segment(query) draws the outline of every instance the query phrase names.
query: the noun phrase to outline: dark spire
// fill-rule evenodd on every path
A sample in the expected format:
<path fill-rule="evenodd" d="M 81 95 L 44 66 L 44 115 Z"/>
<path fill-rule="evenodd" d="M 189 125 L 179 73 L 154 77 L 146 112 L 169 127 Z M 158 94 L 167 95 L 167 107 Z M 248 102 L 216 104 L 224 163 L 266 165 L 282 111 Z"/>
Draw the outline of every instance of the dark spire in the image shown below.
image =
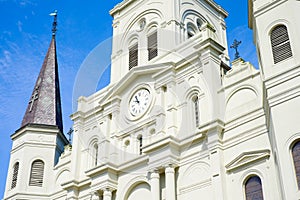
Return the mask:
<path fill-rule="evenodd" d="M 41 69 L 31 96 L 22 122 L 22 127 L 30 123 L 35 124 L 52 125 L 56 125 L 63 132 L 63 127 L 61 107 L 61 102 L 59 85 L 58 68 L 56 50 L 56 43 L 55 39 L 56 27 L 56 18 L 57 16 L 55 11 L 52 34 L 52 37 L 49 48 L 46 55 Z"/>

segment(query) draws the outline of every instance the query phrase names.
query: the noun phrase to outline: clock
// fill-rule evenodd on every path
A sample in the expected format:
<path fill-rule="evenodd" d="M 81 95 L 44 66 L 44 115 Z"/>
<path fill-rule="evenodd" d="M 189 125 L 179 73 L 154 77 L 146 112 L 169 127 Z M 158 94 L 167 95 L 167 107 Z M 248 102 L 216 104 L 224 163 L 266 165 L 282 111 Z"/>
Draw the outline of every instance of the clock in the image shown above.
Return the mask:
<path fill-rule="evenodd" d="M 130 99 L 129 104 L 129 110 L 130 114 L 134 117 L 138 117 L 143 115 L 146 112 L 150 105 L 151 101 L 151 95 L 149 90 L 145 88 L 142 88 L 133 93 L 133 94 Z"/>

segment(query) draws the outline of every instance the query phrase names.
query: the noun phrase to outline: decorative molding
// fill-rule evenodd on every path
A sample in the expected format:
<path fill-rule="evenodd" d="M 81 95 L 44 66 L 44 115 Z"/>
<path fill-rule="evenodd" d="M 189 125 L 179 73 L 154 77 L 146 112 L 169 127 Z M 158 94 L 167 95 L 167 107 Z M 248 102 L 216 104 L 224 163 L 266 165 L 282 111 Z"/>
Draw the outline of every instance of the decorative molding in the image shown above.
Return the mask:
<path fill-rule="evenodd" d="M 229 172 L 237 169 L 243 166 L 245 166 L 263 159 L 266 159 L 270 157 L 270 150 L 257 150 L 259 151 L 244 152 L 237 157 L 225 166 L 227 168 L 227 172 Z"/>

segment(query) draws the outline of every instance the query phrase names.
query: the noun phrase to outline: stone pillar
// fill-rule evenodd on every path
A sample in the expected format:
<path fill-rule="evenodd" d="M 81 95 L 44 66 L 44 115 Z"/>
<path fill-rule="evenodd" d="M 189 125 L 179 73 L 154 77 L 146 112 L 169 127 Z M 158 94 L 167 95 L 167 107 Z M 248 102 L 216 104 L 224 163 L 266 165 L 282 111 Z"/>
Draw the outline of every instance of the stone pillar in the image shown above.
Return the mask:
<path fill-rule="evenodd" d="M 173 166 L 172 165 L 168 165 L 165 169 L 165 177 L 166 185 L 165 183 L 166 187 L 166 200 L 174 200 L 176 199 L 175 186 L 175 170 Z"/>
<path fill-rule="evenodd" d="M 104 189 L 103 194 L 103 200 L 111 200 L 112 198 L 112 192 L 109 188 L 105 188 L 107 189 Z"/>
<path fill-rule="evenodd" d="M 155 170 L 151 172 L 151 186 L 152 200 L 160 200 L 160 176 L 157 170 Z"/>

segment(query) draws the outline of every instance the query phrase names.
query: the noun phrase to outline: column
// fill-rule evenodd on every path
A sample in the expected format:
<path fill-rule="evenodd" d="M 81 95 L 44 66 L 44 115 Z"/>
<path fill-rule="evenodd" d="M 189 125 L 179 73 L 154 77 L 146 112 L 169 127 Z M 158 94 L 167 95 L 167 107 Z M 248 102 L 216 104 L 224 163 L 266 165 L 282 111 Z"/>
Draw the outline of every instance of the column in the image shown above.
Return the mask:
<path fill-rule="evenodd" d="M 103 194 L 103 200 L 111 200 L 112 198 L 112 192 L 109 188 L 105 188 L 107 189 L 104 189 Z"/>
<path fill-rule="evenodd" d="M 174 200 L 176 199 L 175 186 L 175 171 L 173 166 L 172 165 L 168 165 L 165 169 L 165 173 L 166 189 L 166 200 Z"/>
<path fill-rule="evenodd" d="M 91 195 L 92 196 L 91 199 L 94 200 L 100 200 L 99 194 L 96 190 L 95 192 L 92 192 Z"/>
<path fill-rule="evenodd" d="M 155 200 L 160 200 L 160 176 L 157 170 L 155 170 L 151 172 L 151 187 L 152 199 Z"/>

